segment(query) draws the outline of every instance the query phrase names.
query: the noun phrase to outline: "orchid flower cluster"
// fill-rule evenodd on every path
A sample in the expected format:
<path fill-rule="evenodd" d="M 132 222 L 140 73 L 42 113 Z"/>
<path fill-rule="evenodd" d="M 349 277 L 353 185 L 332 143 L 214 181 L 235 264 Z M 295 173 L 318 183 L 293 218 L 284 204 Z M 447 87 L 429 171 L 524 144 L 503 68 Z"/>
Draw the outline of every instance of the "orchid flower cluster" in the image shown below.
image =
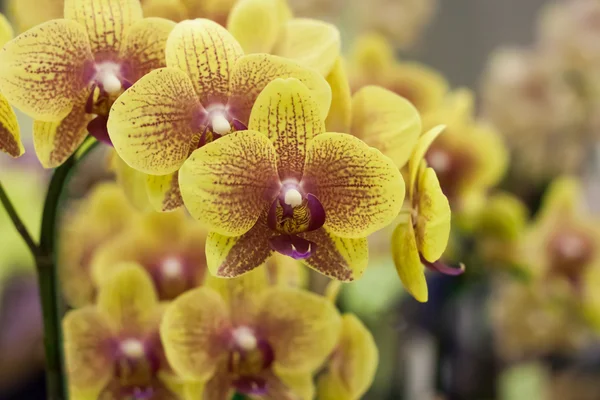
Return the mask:
<path fill-rule="evenodd" d="M 57 260 L 64 296 L 72 309 L 63 320 L 70 398 L 230 399 L 235 393 L 266 399 L 324 399 L 357 399 L 370 387 L 377 363 L 377 351 L 368 329 L 352 314 L 341 315 L 334 305 L 338 283 L 360 279 L 369 263 L 368 236 L 390 225 L 396 229 L 389 240 L 399 278 L 418 301 L 428 301 L 425 268 L 453 275 L 465 270 L 448 267 L 441 259 L 448 243 L 451 225 L 450 205 L 468 211 L 472 192 L 483 193 L 500 178 L 504 155 L 483 159 L 477 153 L 472 160 L 454 152 L 476 132 L 483 146 L 489 136 L 471 116 L 468 93 L 448 93 L 447 84 L 434 73 L 410 66 L 393 65 L 391 50 L 372 38 L 348 64 L 341 55 L 340 33 L 334 26 L 317 20 L 295 18 L 284 0 L 239 0 L 234 4 L 194 9 L 189 1 L 65 0 L 63 17 L 34 26 L 13 39 L 8 21 L 0 18 L 0 149 L 16 158 L 24 153 L 14 107 L 34 119 L 33 138 L 36 156 L 45 168 L 69 169 L 95 141 L 112 150 L 111 163 L 119 184 L 102 184 L 62 222 Z M 327 295 L 312 293 L 304 288 L 305 266 L 332 279 Z M 180 18 L 143 17 L 146 10 L 172 15 L 166 4 L 181 9 Z M 446 186 L 445 174 L 464 174 L 458 187 Z M 365 59 L 372 57 L 381 72 L 366 69 Z M 446 125 L 455 133 L 438 147 Z"/>

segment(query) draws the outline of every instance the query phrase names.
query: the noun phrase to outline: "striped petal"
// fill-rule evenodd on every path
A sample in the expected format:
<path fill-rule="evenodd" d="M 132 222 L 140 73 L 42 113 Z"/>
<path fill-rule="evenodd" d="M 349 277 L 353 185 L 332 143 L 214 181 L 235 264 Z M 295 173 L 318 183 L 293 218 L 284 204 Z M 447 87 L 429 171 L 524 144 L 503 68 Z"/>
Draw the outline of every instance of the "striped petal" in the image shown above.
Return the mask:
<path fill-rule="evenodd" d="M 304 176 L 301 183 L 307 192 L 315 195 L 321 202 L 326 212 L 325 227 L 332 233 L 343 237 L 356 238 L 364 237 L 388 225 L 397 215 L 403 203 L 405 187 L 401 174 L 392 161 L 376 149 L 370 147 L 359 139 L 350 135 L 338 133 L 325 133 L 314 138 L 308 148 Z"/>
<path fill-rule="evenodd" d="M 223 137 L 195 151 L 185 163 L 179 173 L 180 190 L 185 204 L 189 212 L 211 230 L 224 235 L 236 236 L 247 232 L 256 222 L 261 214 L 273 201 L 279 189 L 279 181 L 277 176 L 276 155 L 274 147 L 265 135 L 254 131 L 241 131 Z"/>
<path fill-rule="evenodd" d="M 6 43 L 13 38 L 13 34 L 14 34 L 12 27 L 7 19 L 4 15 L 0 14 L 0 47 L 4 46 L 5 42 Z"/>
<path fill-rule="evenodd" d="M 343 59 L 339 56 L 327 78 L 327 81 L 331 87 L 332 93 L 332 101 L 330 110 L 325 123 L 327 132 L 350 132 L 352 107 L 351 91 Z"/>
<path fill-rule="evenodd" d="M 373 336 L 358 318 L 352 314 L 344 314 L 342 318 L 342 326 L 340 339 L 329 363 L 329 367 L 326 373 L 320 376 L 318 383 L 318 399 L 323 400 L 360 399 L 372 384 L 378 364 L 378 351 Z"/>
<path fill-rule="evenodd" d="M 451 212 L 449 203 L 441 188 L 435 172 L 432 168 L 426 168 L 420 178 L 417 191 L 418 195 L 418 213 L 416 229 L 417 246 L 425 259 L 430 262 L 434 262 L 440 259 L 447 246 L 449 238 L 451 225 Z"/>
<path fill-rule="evenodd" d="M 105 316 L 92 306 L 86 307 L 68 312 L 63 321 L 65 358 L 68 371 L 69 384 L 75 391 L 84 391 L 88 393 L 93 393 L 97 396 L 104 386 L 109 382 L 113 375 L 114 361 L 111 346 L 114 335 Z"/>
<path fill-rule="evenodd" d="M 305 66 L 317 70 L 322 76 L 327 76 L 331 71 L 341 50 L 341 40 L 339 31 L 334 25 L 321 21 L 310 19 L 295 18 L 287 22 L 284 26 L 283 31 L 274 53 L 287 58 L 293 59 Z"/>
<path fill-rule="evenodd" d="M 206 245 L 206 252 L 208 267 L 211 273 L 216 276 L 228 278 L 232 278 L 246 273 L 251 271 L 265 263 L 273 251 L 268 244 L 268 239 L 273 235 L 266 223 L 266 217 L 261 217 L 257 223 L 247 232 L 240 236 L 226 236 L 213 232 L 208 237 Z"/>
<path fill-rule="evenodd" d="M 116 331 L 137 332 L 146 332 L 155 320 L 155 309 L 158 305 L 158 297 L 151 277 L 141 266 L 135 263 L 129 263 L 121 268 L 101 284 L 97 300 L 97 308 L 105 314 Z"/>
<path fill-rule="evenodd" d="M 228 31 L 220 25 L 207 19 L 186 20 L 178 24 L 172 32 L 167 42 L 166 53 L 167 66 L 181 69 L 190 77 L 196 92 L 205 107 L 215 104 L 226 105 L 234 68 L 236 62 L 243 54 L 242 48 Z"/>
<path fill-rule="evenodd" d="M 257 53 L 271 53 L 280 34 L 285 21 L 285 16 L 280 9 L 281 0 L 242 0 L 237 2 L 230 12 L 227 24 L 227 28 L 240 44 L 246 54 Z"/>
<path fill-rule="evenodd" d="M 364 141 L 369 145 L 376 148 L 392 159 L 400 169 L 407 163 L 421 133 L 421 121 L 418 111 L 409 101 L 383 88 L 375 86 L 367 86 L 358 91 L 352 98 L 352 134 Z"/>
<path fill-rule="evenodd" d="M 58 122 L 49 122 L 35 121 L 33 127 L 33 137 L 34 147 L 38 158 L 44 168 L 54 168 L 64 163 L 77 149 L 85 139 L 88 133 L 87 127 L 89 122 L 91 122 L 94 116 L 86 113 L 84 104 L 77 104 L 72 109 L 70 113 L 62 120 Z"/>
<path fill-rule="evenodd" d="M 65 0 L 64 14 L 65 18 L 76 21 L 84 27 L 88 35 L 92 50 L 96 54 L 109 55 L 118 54 L 122 47 L 127 31 L 133 24 L 142 19 L 142 9 L 139 0 Z"/>
<path fill-rule="evenodd" d="M 20 131 L 16 115 L 7 100 L 0 94 L 0 150 L 15 158 L 21 156 L 25 151 L 20 138 Z"/>
<path fill-rule="evenodd" d="M 265 293 L 262 302 L 261 310 L 256 320 L 257 335 L 265 339 L 273 348 L 275 355 L 275 366 L 285 371 L 311 372 L 317 369 L 325 360 L 333 349 L 337 341 L 341 326 L 341 319 L 335 306 L 325 298 L 309 292 L 298 289 L 278 287 L 272 289 Z"/>
<path fill-rule="evenodd" d="M 308 259 L 302 260 L 306 265 L 327 276 L 340 281 L 351 281 L 361 277 L 368 264 L 368 244 L 366 238 L 351 239 L 338 237 L 322 228 L 317 230 L 304 233 L 299 236 L 314 243 L 316 248 Z"/>
<path fill-rule="evenodd" d="M 112 143 L 120 157 L 132 167 L 147 174 L 164 175 L 177 171 L 188 157 L 194 133 L 200 130 L 197 120 L 202 108 L 195 93 L 191 82 L 185 73 L 173 68 L 164 68 L 153 71 L 145 76 L 120 96 L 113 106 L 108 121 L 108 129 Z"/>
<path fill-rule="evenodd" d="M 176 172 L 171 174 L 158 176 L 154 175 L 147 175 L 146 182 L 147 195 L 153 208 L 157 211 L 162 212 L 166 212 L 175 210 L 183 206 L 183 201 L 179 187 L 179 173 Z"/>
<path fill-rule="evenodd" d="M 309 89 L 297 79 L 290 78 L 288 79 L 277 79 L 268 84 L 258 97 L 252 110 L 249 123 L 249 128 L 266 134 L 272 141 L 277 153 L 278 169 L 281 181 L 290 178 L 301 180 L 304 166 L 306 151 L 309 142 L 317 135 L 325 131 L 325 126 L 320 116 L 319 107 L 312 97 Z"/>
<path fill-rule="evenodd" d="M 153 70 L 166 66 L 165 54 L 165 50 L 167 39 L 176 24 L 166 19 L 158 18 L 146 18 L 137 22 L 127 30 L 120 54 L 120 58 L 125 61 L 129 79 L 133 82 L 138 80 Z"/>
<path fill-rule="evenodd" d="M 267 54 L 251 54 L 240 58 L 236 64 L 232 75 L 231 86 L 231 94 L 228 105 L 231 113 L 238 119 L 244 123 L 248 121 L 252 107 L 259 94 L 269 83 L 277 78 L 297 78 L 313 92 L 313 97 L 319 105 L 321 118 L 326 118 L 331 104 L 331 89 L 326 81 L 318 72 L 304 67 L 295 61 Z"/>
<path fill-rule="evenodd" d="M 409 216 L 405 221 L 399 224 L 394 231 L 392 238 L 392 254 L 398 274 L 404 286 L 415 299 L 420 302 L 427 302 L 428 298 L 428 293 L 427 282 L 425 278 L 424 268 L 421 263 L 413 226 L 412 221 Z"/>
<path fill-rule="evenodd" d="M 213 375 L 219 360 L 226 355 L 230 328 L 229 312 L 225 303 L 215 291 L 209 288 L 199 288 L 188 292 L 179 297 L 168 306 L 163 318 L 160 328 L 161 337 L 166 354 L 170 364 L 177 374 L 186 379 L 205 381 Z"/>
<path fill-rule="evenodd" d="M 48 121 L 59 121 L 69 113 L 74 103 L 85 89 L 89 81 L 90 66 L 93 61 L 90 46 L 85 31 L 81 25 L 73 21 L 63 20 L 53 20 L 29 30 L 6 44 L 0 53 L 0 92 L 14 105 L 32 118 Z"/>

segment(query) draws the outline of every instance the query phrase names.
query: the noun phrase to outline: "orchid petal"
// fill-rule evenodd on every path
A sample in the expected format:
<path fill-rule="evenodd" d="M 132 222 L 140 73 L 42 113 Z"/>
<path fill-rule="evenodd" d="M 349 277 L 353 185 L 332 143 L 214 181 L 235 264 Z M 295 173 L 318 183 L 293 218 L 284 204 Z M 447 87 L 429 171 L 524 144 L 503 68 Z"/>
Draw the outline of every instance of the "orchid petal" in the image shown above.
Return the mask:
<path fill-rule="evenodd" d="M 352 99 L 352 134 L 356 136 L 392 159 L 400 169 L 407 163 L 421 133 L 421 120 L 418 112 L 412 104 L 401 97 L 383 88 L 375 86 L 367 86 L 359 90 Z"/>
<path fill-rule="evenodd" d="M 125 65 L 128 79 L 134 82 L 155 69 L 166 67 L 165 52 L 166 43 L 169 35 L 176 25 L 174 22 L 161 18 L 146 18 L 139 21 L 133 25 L 127 30 L 120 54 L 120 58 L 125 61 Z"/>
<path fill-rule="evenodd" d="M 241 0 L 236 3 L 229 14 L 227 24 L 227 28 L 238 41 L 246 54 L 257 53 L 271 53 L 281 33 L 282 28 L 285 22 L 284 15 L 280 12 L 279 7 L 281 0 Z"/>
<path fill-rule="evenodd" d="M 444 125 L 438 125 L 431 129 L 420 137 L 414 150 L 409 160 L 409 197 L 412 198 L 414 189 L 417 182 L 417 175 L 421 163 L 430 146 L 435 140 L 446 128 Z"/>
<path fill-rule="evenodd" d="M 304 264 L 329 277 L 342 281 L 351 281 L 361 277 L 368 264 L 368 244 L 366 238 L 351 239 L 338 237 L 322 228 L 317 230 L 300 234 L 301 237 L 312 242 L 316 245 L 316 249 L 309 258 L 302 260 Z"/>
<path fill-rule="evenodd" d="M 75 390 L 79 390 L 98 395 L 104 386 L 109 382 L 113 375 L 114 361 L 111 346 L 111 340 L 114 336 L 106 317 L 93 306 L 89 306 L 71 311 L 63 319 L 65 356 L 68 372 L 70 386 Z"/>
<path fill-rule="evenodd" d="M 31 117 L 46 121 L 59 121 L 67 115 L 89 82 L 89 69 L 93 61 L 90 47 L 83 27 L 74 21 L 64 20 L 53 20 L 29 30 L 6 44 L 0 53 L 0 91 L 11 103 Z"/>
<path fill-rule="evenodd" d="M 143 18 L 142 9 L 139 0 L 65 0 L 64 15 L 66 19 L 73 20 L 85 27 L 92 49 L 95 54 L 111 54 L 118 53 L 122 46 L 127 30 L 135 23 Z"/>
<path fill-rule="evenodd" d="M 200 1 L 196 0 L 180 0 L 185 6 L 189 13 L 190 17 L 199 18 L 197 17 L 207 18 L 221 25 L 225 26 L 228 14 L 236 2 L 236 0 L 204 0 Z"/>
<path fill-rule="evenodd" d="M 261 310 L 256 321 L 258 332 L 272 347 L 276 356 L 275 361 L 276 367 L 286 371 L 295 372 L 311 372 L 317 369 L 325 360 L 334 347 L 340 332 L 341 318 L 335 306 L 325 298 L 309 292 L 298 289 L 277 287 L 265 292 L 262 302 Z"/>
<path fill-rule="evenodd" d="M 352 102 L 351 91 L 343 59 L 339 56 L 327 78 L 327 81 L 331 87 L 332 93 L 332 101 L 329 113 L 325 122 L 327 131 L 332 132 L 350 132 L 352 107 Z"/>
<path fill-rule="evenodd" d="M 194 392 L 188 399 L 209 400 L 230 400 L 235 393 L 231 376 L 225 370 L 217 370 L 213 377 L 204 385 L 198 396 L 198 392 Z"/>
<path fill-rule="evenodd" d="M 225 303 L 215 291 L 209 288 L 199 288 L 188 292 L 179 297 L 169 305 L 164 315 L 160 328 L 161 337 L 169 363 L 180 376 L 186 379 L 205 381 L 213 375 L 217 367 L 218 361 L 225 356 L 228 349 L 228 333 L 231 328 L 228 309 Z"/>
<path fill-rule="evenodd" d="M 441 188 L 435 172 L 432 168 L 426 168 L 420 178 L 417 191 L 418 195 L 418 214 L 416 222 L 416 236 L 417 246 L 420 252 L 425 259 L 430 262 L 435 262 L 441 257 L 447 246 L 450 234 L 451 224 L 451 212 L 449 203 Z"/>
<path fill-rule="evenodd" d="M 410 216 L 405 221 L 399 224 L 394 231 L 392 238 L 392 254 L 398 274 L 404 286 L 415 299 L 420 302 L 427 302 L 428 298 L 428 290 L 424 272 L 424 268 L 421 263 L 413 226 Z"/>
<path fill-rule="evenodd" d="M 353 51 L 352 50 L 350 61 L 355 70 L 353 73 L 359 75 L 359 78 L 368 77 L 376 77 L 386 73 L 394 63 L 395 59 L 394 49 L 386 38 L 379 34 L 369 34 L 360 36 L 356 41 Z"/>
<path fill-rule="evenodd" d="M 12 108 L 6 99 L 0 94 L 0 150 L 15 158 L 21 156 L 25 150 L 21 141 L 20 134 L 20 130 L 16 116 Z"/>
<path fill-rule="evenodd" d="M 299 181 L 302 177 L 304 166 L 306 151 L 309 142 L 317 135 L 325 131 L 325 126 L 321 118 L 318 104 L 313 100 L 310 90 L 297 79 L 290 78 L 288 79 L 277 79 L 268 84 L 258 97 L 252 110 L 249 123 L 249 129 L 258 131 L 265 134 L 271 139 L 277 153 L 278 169 L 280 180 L 284 181 L 289 178 L 294 178 Z"/>
<path fill-rule="evenodd" d="M 216 276 L 230 278 L 242 275 L 253 270 L 263 264 L 273 252 L 268 243 L 269 238 L 273 235 L 272 231 L 268 228 L 265 218 L 261 217 L 258 221 L 249 231 L 242 235 L 234 237 L 230 236 L 226 236 L 213 232 L 208 237 L 206 246 L 206 250 L 208 267 L 211 273 Z"/>
<path fill-rule="evenodd" d="M 136 209 L 143 212 L 150 210 L 152 208 L 150 203 L 149 194 L 146 187 L 146 182 L 148 175 L 130 167 L 129 165 L 125 163 L 117 153 L 113 151 L 110 161 L 110 168 L 115 173 L 117 182 L 121 188 L 132 206 Z"/>
<path fill-rule="evenodd" d="M 236 63 L 231 80 L 231 94 L 228 105 L 233 115 L 243 123 L 247 123 L 253 106 L 258 96 L 269 83 L 278 78 L 295 78 L 299 80 L 311 90 L 313 97 L 318 104 L 321 118 L 326 119 L 331 103 L 331 89 L 325 79 L 316 71 L 307 68 L 292 60 L 267 54 L 252 54 L 241 57 Z"/>
<path fill-rule="evenodd" d="M 186 7 L 182 4 L 180 0 L 145 0 L 142 5 L 144 17 L 158 17 L 168 19 L 168 20 L 177 22 L 185 20 L 188 14 Z"/>
<path fill-rule="evenodd" d="M 307 192 L 312 193 L 320 200 L 326 212 L 325 227 L 333 233 L 342 237 L 357 238 L 364 237 L 390 224 L 400 211 L 404 198 L 404 182 L 398 169 L 391 160 L 376 149 L 370 147 L 359 139 L 350 135 L 338 133 L 325 133 L 314 138 L 308 148 L 302 185 Z"/>
<path fill-rule="evenodd" d="M 243 234 L 252 228 L 261 214 L 273 201 L 279 189 L 279 181 L 277 176 L 276 155 L 274 147 L 265 135 L 254 131 L 240 131 L 223 137 L 195 151 L 184 164 L 179 173 L 180 190 L 185 204 L 189 212 L 211 230 L 221 234 L 234 236 Z"/>
<path fill-rule="evenodd" d="M 87 124 L 95 117 L 86 113 L 83 104 L 77 104 L 65 118 L 59 122 L 49 122 L 35 121 L 33 128 L 33 141 L 36 154 L 41 163 L 44 168 L 54 168 L 62 164 L 76 151 L 86 138 L 88 133 Z"/>
<path fill-rule="evenodd" d="M 3 3 L 4 7 L 8 14 L 16 32 L 23 32 L 50 20 L 63 18 L 64 10 L 64 2 L 60 0 L 8 0 Z"/>
<path fill-rule="evenodd" d="M 116 331 L 131 330 L 142 333 L 147 331 L 154 320 L 154 310 L 158 305 L 158 297 L 151 277 L 139 264 L 129 263 L 118 270 L 100 286 L 97 302 L 98 309 L 105 314 Z"/>
<path fill-rule="evenodd" d="M 164 68 L 153 71 L 145 76 L 120 96 L 113 106 L 108 121 L 108 130 L 115 149 L 121 158 L 132 167 L 147 174 L 164 175 L 177 171 L 189 155 L 193 135 L 198 131 L 197 120 L 202 108 L 195 93 L 191 82 L 184 72 L 171 68 Z"/>
<path fill-rule="evenodd" d="M 178 24 L 172 32 L 167 42 L 166 53 L 167 66 L 181 69 L 189 76 L 202 103 L 207 108 L 214 103 L 226 105 L 234 68 L 236 62 L 243 54 L 243 50 L 232 35 L 224 28 L 215 22 L 205 19 L 197 19 L 184 21 Z"/>
<path fill-rule="evenodd" d="M 148 175 L 146 182 L 147 191 L 150 202 L 155 210 L 161 212 L 166 212 L 175 210 L 183 206 L 183 201 L 179 187 L 178 172 L 176 172 L 171 174 L 159 176 L 153 175 Z"/>
<path fill-rule="evenodd" d="M 285 24 L 281 33 L 281 37 L 275 50 L 275 54 L 298 61 L 302 65 L 314 69 L 324 76 L 327 76 L 331 71 L 341 51 L 341 42 L 340 33 L 334 25 L 325 22 L 312 19 L 295 18 L 289 21 Z"/>
<path fill-rule="evenodd" d="M 12 27 L 9 22 L 7 18 L 4 15 L 0 14 L 0 47 L 4 46 L 4 44 L 11 40 L 13 37 L 14 33 Z"/>
<path fill-rule="evenodd" d="M 443 76 L 437 71 L 423 64 L 408 62 L 404 62 L 400 64 L 393 65 L 389 71 L 390 76 L 389 80 L 385 81 L 384 86 L 393 92 L 411 102 L 417 109 L 422 114 L 437 110 L 443 102 L 444 98 L 448 91 L 448 84 Z"/>
<path fill-rule="evenodd" d="M 273 378 L 277 378 L 280 383 L 279 385 L 270 384 L 269 379 L 267 382 L 267 394 L 263 397 L 270 400 L 277 400 L 284 399 L 284 395 L 286 394 L 295 400 L 311 400 L 315 399 L 315 388 L 312 374 L 308 373 L 294 373 L 279 371 L 276 366 L 274 375 L 273 373 Z"/>
<path fill-rule="evenodd" d="M 563 218 L 576 216 L 579 212 L 584 196 L 583 188 L 580 181 L 576 178 L 572 176 L 564 175 L 555 179 L 546 191 L 543 197 L 540 212 L 541 218 L 545 220 L 551 220 L 559 217 Z"/>
<path fill-rule="evenodd" d="M 320 400 L 360 399 L 372 384 L 378 364 L 378 351 L 373 336 L 359 319 L 354 314 L 344 314 L 342 318 L 342 326 L 340 338 L 329 364 L 328 370 L 318 379 L 318 392 Z"/>

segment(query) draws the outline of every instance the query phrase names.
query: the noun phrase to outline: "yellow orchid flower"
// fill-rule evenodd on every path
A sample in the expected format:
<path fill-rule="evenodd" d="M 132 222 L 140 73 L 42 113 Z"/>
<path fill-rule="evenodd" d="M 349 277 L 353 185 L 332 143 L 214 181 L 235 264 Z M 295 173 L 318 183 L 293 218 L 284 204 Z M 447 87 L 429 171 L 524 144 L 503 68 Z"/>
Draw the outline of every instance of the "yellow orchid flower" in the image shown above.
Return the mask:
<path fill-rule="evenodd" d="M 166 39 L 175 24 L 168 20 L 153 18 L 143 19 L 139 0 L 66 0 L 65 5 L 65 19 L 53 20 L 27 31 L 5 45 L 0 55 L 0 90 L 12 104 L 36 120 L 33 131 L 35 150 L 43 166 L 47 168 L 53 168 L 63 163 L 80 145 L 88 133 L 103 141 L 109 141 L 106 126 L 109 110 L 112 104 L 126 88 L 150 71 L 165 65 L 164 50 Z"/>
<path fill-rule="evenodd" d="M 409 198 L 409 210 L 401 215 L 401 221 L 394 231 L 392 238 L 392 252 L 398 275 L 406 288 L 417 301 L 426 302 L 428 298 L 428 290 L 423 266 L 436 271 L 451 275 L 457 275 L 463 272 L 464 268 L 457 269 L 446 266 L 440 259 L 448 244 L 451 225 L 451 213 L 449 203 L 441 188 L 435 172 L 424 159 L 425 155 L 432 144 L 444 129 L 444 126 L 438 126 L 425 133 L 419 140 L 408 164 Z"/>
<path fill-rule="evenodd" d="M 443 106 L 436 111 L 424 117 L 423 122 L 426 130 L 442 123 L 446 125 L 445 133 L 432 144 L 425 157 L 428 164 L 436 173 L 443 191 L 450 201 L 453 211 L 460 215 L 475 215 L 484 204 L 488 190 L 498 184 L 502 178 L 508 166 L 508 152 L 499 133 L 491 126 L 484 122 L 473 119 L 473 95 L 470 91 L 463 89 L 454 92 L 448 96 Z"/>
<path fill-rule="evenodd" d="M 7 6 L 8 14 L 12 21 L 17 32 L 20 33 L 32 28 L 35 26 L 54 19 L 58 19 L 63 17 L 64 7 L 64 0 L 7 0 Z"/>
<path fill-rule="evenodd" d="M 268 286 L 264 269 L 258 269 L 242 277 L 231 280 L 211 279 L 206 287 L 198 288 L 188 292 L 176 299 L 166 310 L 160 329 L 161 336 L 167 357 L 174 370 L 185 379 L 201 382 L 199 395 L 193 398 L 214 399 L 230 399 L 234 392 L 265 398 L 283 400 L 302 399 L 309 400 L 314 398 L 312 375 L 323 363 L 334 347 L 340 333 L 341 322 L 338 312 L 331 302 L 323 297 L 299 289 Z"/>
<path fill-rule="evenodd" d="M 152 204 L 161 206 L 158 211 L 168 211 L 182 205 L 179 187 L 179 169 L 194 150 L 215 139 L 234 131 L 246 129 L 252 107 L 258 95 L 269 82 L 278 77 L 294 77 L 299 79 L 311 89 L 320 105 L 321 117 L 326 117 L 331 100 L 331 92 L 326 80 L 316 72 L 302 67 L 296 62 L 279 57 L 265 54 L 244 55 L 241 46 L 227 30 L 214 22 L 204 19 L 198 19 L 179 23 L 168 38 L 166 52 L 167 68 L 156 70 L 146 76 L 124 93 L 112 109 L 108 125 L 111 139 L 119 156 L 132 167 L 149 175 L 147 182 Z"/>
<path fill-rule="evenodd" d="M 99 291 L 97 304 L 69 312 L 63 320 L 65 343 L 65 356 L 72 399 L 111 399 L 134 398 L 182 399 L 183 385 L 178 383 L 166 360 L 158 335 L 159 325 L 165 308 L 159 302 L 150 276 L 141 268 L 133 263 L 124 267 L 102 286 Z"/>
<path fill-rule="evenodd" d="M 438 72 L 424 65 L 413 62 L 402 62 L 396 61 L 393 49 L 385 38 L 374 34 L 361 36 L 356 42 L 349 61 L 349 71 L 352 90 L 356 91 L 365 85 L 376 85 L 381 86 L 409 100 L 419 111 L 422 115 L 435 110 L 440 106 L 448 90 L 448 83 Z"/>
<path fill-rule="evenodd" d="M 262 265 L 274 251 L 301 260 L 315 270 L 338 280 L 349 281 L 361 276 L 368 263 L 367 236 L 391 223 L 400 210 L 404 196 L 404 182 L 398 169 L 390 159 L 351 135 L 340 133 L 324 133 L 323 110 L 308 88 L 295 78 L 273 80 L 256 99 L 249 121 L 248 130 L 230 134 L 195 151 L 182 167 L 179 177 L 181 192 L 188 211 L 212 231 L 207 240 L 208 267 L 212 274 L 223 277 L 235 277 Z"/>
<path fill-rule="evenodd" d="M 95 187 L 86 199 L 82 200 L 73 211 L 66 215 L 61 224 L 58 243 L 58 264 L 63 293 L 68 304 L 74 307 L 79 307 L 92 303 L 96 295 L 96 288 L 91 275 L 91 264 L 93 257 L 100 247 L 131 225 L 137 222 L 139 215 L 129 204 L 121 189 L 113 183 L 102 183 Z"/>
<path fill-rule="evenodd" d="M 550 186 L 543 199 L 542 206 L 537 215 L 522 244 L 522 262 L 529 267 L 535 278 L 545 280 L 551 279 L 570 283 L 574 289 L 578 289 L 588 269 L 600 268 L 600 232 L 598 219 L 591 214 L 583 204 L 583 190 L 576 178 L 565 176 L 556 179 Z"/>
<path fill-rule="evenodd" d="M 182 212 L 168 213 L 161 213 L 151 212 L 142 216 L 139 222 L 115 236 L 109 241 L 102 245 L 94 254 L 91 261 L 91 271 L 95 282 L 99 285 L 114 275 L 125 262 L 134 262 L 145 268 L 152 277 L 160 300 L 171 300 L 188 290 L 198 286 L 203 282 L 206 271 L 206 258 L 203 250 L 205 246 L 207 232 L 202 227 Z"/>
<path fill-rule="evenodd" d="M 227 28 L 239 42 L 246 53 L 269 53 L 296 60 L 305 66 L 313 68 L 325 76 L 331 71 L 340 52 L 341 46 L 340 33 L 334 25 L 313 19 L 299 18 L 293 18 L 290 10 L 285 0 L 240 0 L 235 4 L 229 16 Z"/>
<path fill-rule="evenodd" d="M 319 377 L 317 388 L 317 399 L 322 400 L 359 400 L 372 384 L 378 364 L 378 351 L 373 336 L 358 318 L 352 314 L 344 314 L 342 318 L 342 324 L 341 333 L 336 347 L 328 362 L 326 372 Z"/>
<path fill-rule="evenodd" d="M 4 152 L 15 158 L 21 156 L 25 151 L 20 138 L 20 130 L 16 116 L 7 99 L 0 93 L 0 151 Z M 0 13 L 0 47 L 13 38 L 13 30 L 7 19 Z"/>

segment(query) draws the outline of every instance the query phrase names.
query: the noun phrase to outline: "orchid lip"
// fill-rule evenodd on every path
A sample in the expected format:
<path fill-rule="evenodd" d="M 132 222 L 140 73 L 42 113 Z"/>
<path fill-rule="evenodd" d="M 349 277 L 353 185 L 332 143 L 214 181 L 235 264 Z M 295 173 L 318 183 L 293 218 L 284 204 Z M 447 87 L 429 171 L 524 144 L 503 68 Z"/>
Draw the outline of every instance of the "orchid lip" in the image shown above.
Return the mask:
<path fill-rule="evenodd" d="M 290 186 L 286 184 L 282 186 L 279 196 L 273 202 L 269 210 L 267 221 L 269 228 L 279 233 L 291 235 L 303 232 L 313 231 L 320 228 L 324 225 L 326 217 L 325 211 L 321 203 L 317 197 L 310 193 L 304 195 L 295 187 Z M 307 214 L 302 216 L 298 216 L 294 213 L 294 209 L 302 207 L 302 212 Z M 285 226 L 291 221 L 299 223 L 293 225 L 295 230 L 291 230 Z M 292 221 L 296 218 L 301 221 Z M 291 196 L 289 192 L 293 192 Z"/>
<path fill-rule="evenodd" d="M 108 145 L 113 147 L 113 145 L 108 132 L 107 125 L 108 117 L 99 115 L 87 124 L 87 129 L 90 135 L 97 139 L 98 141 Z"/>
<path fill-rule="evenodd" d="M 451 276 L 458 276 L 464 273 L 466 268 L 464 264 L 460 263 L 458 268 L 449 266 L 449 265 L 439 260 L 432 262 L 427 261 L 423 256 L 420 256 L 422 264 L 431 270 L 436 271 L 443 274 Z"/>
<path fill-rule="evenodd" d="M 297 259 L 307 259 L 316 251 L 317 247 L 316 243 L 313 242 L 300 237 L 296 235 L 278 235 L 269 239 L 269 244 L 272 249 L 284 255 Z"/>

